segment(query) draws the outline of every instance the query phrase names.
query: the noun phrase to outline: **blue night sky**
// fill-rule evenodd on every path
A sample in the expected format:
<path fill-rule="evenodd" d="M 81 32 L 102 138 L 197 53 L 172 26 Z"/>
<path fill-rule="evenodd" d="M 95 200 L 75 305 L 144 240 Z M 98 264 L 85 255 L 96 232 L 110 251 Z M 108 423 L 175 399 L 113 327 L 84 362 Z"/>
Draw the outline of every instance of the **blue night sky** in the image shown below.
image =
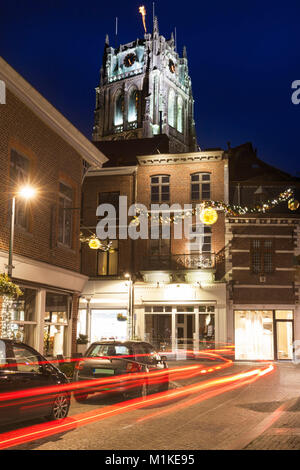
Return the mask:
<path fill-rule="evenodd" d="M 172 30 L 177 29 L 177 46 L 181 54 L 183 45 L 187 46 L 190 74 L 192 78 L 198 143 L 202 148 L 211 147 L 227 148 L 228 141 L 234 146 L 250 141 L 258 151 L 258 156 L 271 164 L 298 176 L 300 147 L 299 140 L 300 105 L 293 105 L 291 99 L 292 92 L 291 85 L 294 80 L 300 79 L 300 27 L 300 2 L 288 0 L 279 4 L 267 0 L 253 1 L 218 0 L 206 2 L 188 0 L 182 1 L 156 0 L 155 11 L 158 17 L 160 33 L 169 38 Z M 125 1 L 59 0 L 48 1 L 11 0 L 2 2 L 0 16 L 0 55 L 90 139 L 92 129 L 95 98 L 106 32 L 110 37 L 110 42 L 114 44 L 115 16 L 119 18 L 119 43 L 126 43 L 144 35 L 138 8 L 143 3 L 132 0 Z M 152 29 L 152 1 L 145 1 L 148 30 Z"/>

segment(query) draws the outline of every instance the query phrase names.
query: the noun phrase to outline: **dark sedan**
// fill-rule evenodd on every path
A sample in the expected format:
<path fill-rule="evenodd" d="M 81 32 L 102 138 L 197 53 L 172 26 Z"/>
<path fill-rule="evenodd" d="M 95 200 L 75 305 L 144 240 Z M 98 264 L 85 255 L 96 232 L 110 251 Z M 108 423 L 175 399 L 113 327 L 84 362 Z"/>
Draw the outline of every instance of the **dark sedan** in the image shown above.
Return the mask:
<path fill-rule="evenodd" d="M 165 358 L 160 356 L 149 343 L 138 341 L 101 341 L 92 344 L 88 349 L 84 358 L 79 360 L 75 367 L 74 378 L 74 382 L 82 382 L 82 388 L 79 388 L 74 394 L 75 399 L 79 402 L 84 402 L 89 394 L 97 392 L 110 392 L 121 393 L 126 399 L 135 396 L 145 396 L 149 393 L 168 390 L 169 384 L 168 370 Z"/>
<path fill-rule="evenodd" d="M 27 420 L 39 417 L 46 417 L 50 420 L 56 420 L 65 418 L 68 414 L 70 403 L 70 393 L 66 392 L 55 392 L 51 387 L 51 394 L 47 393 L 47 387 L 65 384 L 69 382 L 67 378 L 62 372 L 49 362 L 35 350 L 29 346 L 25 344 L 6 339 L 0 339 L 0 425 L 14 422 Z M 34 389 L 42 387 L 41 393 L 35 396 Z M 9 397 L 11 393 L 15 396 Z"/>

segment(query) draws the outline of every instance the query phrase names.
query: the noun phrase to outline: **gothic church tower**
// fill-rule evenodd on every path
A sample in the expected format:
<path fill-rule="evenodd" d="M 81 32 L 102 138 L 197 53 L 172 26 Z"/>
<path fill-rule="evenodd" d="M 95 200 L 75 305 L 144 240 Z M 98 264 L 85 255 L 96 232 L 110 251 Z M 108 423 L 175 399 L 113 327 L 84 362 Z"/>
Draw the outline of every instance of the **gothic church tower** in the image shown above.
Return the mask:
<path fill-rule="evenodd" d="M 195 128 L 193 111 L 194 103 L 192 94 L 191 79 L 188 72 L 188 62 L 185 47 L 181 58 L 176 50 L 173 33 L 170 40 L 166 40 L 159 32 L 157 19 L 155 16 L 152 34 L 146 33 L 142 39 L 114 48 L 110 46 L 108 36 L 106 38 L 102 67 L 100 73 L 100 83 L 96 90 L 96 104 L 93 133 L 93 141 L 100 141 L 130 139 L 150 138 L 159 134 L 166 134 L 170 140 L 170 153 L 182 153 L 197 150 Z"/>

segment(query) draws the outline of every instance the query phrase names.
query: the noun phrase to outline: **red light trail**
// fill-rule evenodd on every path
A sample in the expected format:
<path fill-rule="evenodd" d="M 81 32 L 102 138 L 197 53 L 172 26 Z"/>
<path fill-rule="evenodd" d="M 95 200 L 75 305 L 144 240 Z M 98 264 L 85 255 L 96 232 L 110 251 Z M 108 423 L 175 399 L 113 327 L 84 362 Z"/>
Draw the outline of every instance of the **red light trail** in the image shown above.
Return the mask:
<path fill-rule="evenodd" d="M 175 411 L 186 406 L 190 406 L 201 401 L 250 383 L 272 372 L 274 368 L 273 364 L 245 372 L 219 378 L 215 378 L 206 381 L 191 385 L 184 386 L 179 389 L 162 392 L 156 394 L 145 398 L 138 398 L 115 405 L 108 406 L 105 410 L 99 409 L 79 414 L 65 419 L 59 422 L 54 421 L 0 434 L 0 449 L 12 447 L 59 433 L 65 432 L 78 427 L 97 421 L 138 409 L 150 405 L 164 403 L 204 391 L 206 392 L 182 403 L 174 405 L 163 411 L 164 413 Z M 204 369 L 199 366 L 190 366 L 168 370 L 168 373 L 180 377 L 186 374 L 198 374 L 205 370 L 207 373 L 225 366 L 231 365 L 231 360 L 224 364 L 207 369 Z M 146 416 L 137 421 L 139 422 L 160 416 L 163 412 L 159 411 Z M 73 383 L 58 387 L 68 387 L 73 390 L 77 384 Z M 157 380 L 161 372 L 154 373 Z M 215 390 L 208 391 L 209 389 L 217 387 Z M 46 393 L 49 393 L 49 386 Z"/>

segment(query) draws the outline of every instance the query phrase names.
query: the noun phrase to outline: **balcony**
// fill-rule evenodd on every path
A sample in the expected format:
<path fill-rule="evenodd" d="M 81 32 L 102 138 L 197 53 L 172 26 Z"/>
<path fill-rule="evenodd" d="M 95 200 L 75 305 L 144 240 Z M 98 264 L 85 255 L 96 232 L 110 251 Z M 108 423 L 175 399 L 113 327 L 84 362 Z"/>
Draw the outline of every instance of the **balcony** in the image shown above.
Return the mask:
<path fill-rule="evenodd" d="M 201 270 L 210 269 L 210 270 L 215 268 L 215 253 L 205 253 L 175 254 L 161 256 L 163 255 L 145 257 L 141 262 L 141 270 L 147 271 L 148 270 L 170 271 Z"/>

